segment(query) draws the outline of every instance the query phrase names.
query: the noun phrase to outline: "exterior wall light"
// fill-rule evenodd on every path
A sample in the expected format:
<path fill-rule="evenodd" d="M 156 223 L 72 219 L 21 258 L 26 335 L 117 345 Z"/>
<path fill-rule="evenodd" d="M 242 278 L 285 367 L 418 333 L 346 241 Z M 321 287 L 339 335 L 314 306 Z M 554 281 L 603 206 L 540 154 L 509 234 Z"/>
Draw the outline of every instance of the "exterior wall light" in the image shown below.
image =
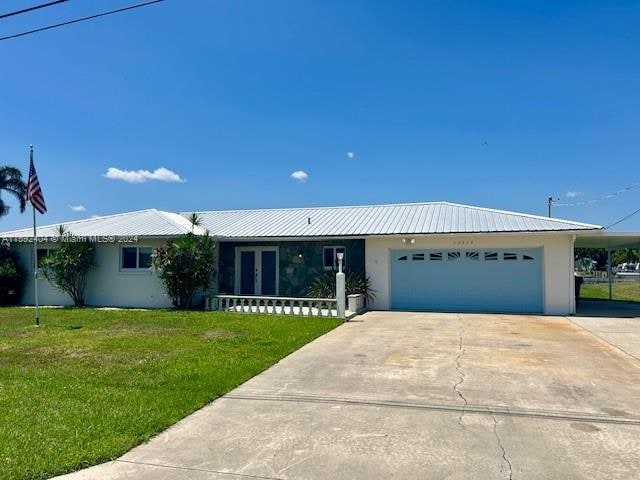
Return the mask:
<path fill-rule="evenodd" d="M 338 272 L 341 273 L 342 273 L 342 268 L 344 256 L 344 253 L 341 252 L 336 254 L 337 255 L 338 265 Z"/>
<path fill-rule="evenodd" d="M 402 241 L 403 244 L 411 244 L 411 245 L 415 244 L 415 239 L 413 238 L 403 238 Z"/>
<path fill-rule="evenodd" d="M 304 256 L 304 252 L 302 250 L 298 250 L 297 255 L 297 257 L 301 260 L 302 260 Z"/>

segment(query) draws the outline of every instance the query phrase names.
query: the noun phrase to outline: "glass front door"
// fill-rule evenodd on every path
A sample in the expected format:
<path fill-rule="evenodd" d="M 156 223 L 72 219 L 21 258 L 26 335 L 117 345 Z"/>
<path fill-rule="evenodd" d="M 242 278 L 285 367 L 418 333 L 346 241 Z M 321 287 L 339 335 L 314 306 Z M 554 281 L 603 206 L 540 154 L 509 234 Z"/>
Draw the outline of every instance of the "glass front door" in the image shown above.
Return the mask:
<path fill-rule="evenodd" d="M 277 296 L 278 292 L 278 251 L 277 247 L 237 247 L 236 252 L 236 284 L 235 293 L 239 295 Z"/>

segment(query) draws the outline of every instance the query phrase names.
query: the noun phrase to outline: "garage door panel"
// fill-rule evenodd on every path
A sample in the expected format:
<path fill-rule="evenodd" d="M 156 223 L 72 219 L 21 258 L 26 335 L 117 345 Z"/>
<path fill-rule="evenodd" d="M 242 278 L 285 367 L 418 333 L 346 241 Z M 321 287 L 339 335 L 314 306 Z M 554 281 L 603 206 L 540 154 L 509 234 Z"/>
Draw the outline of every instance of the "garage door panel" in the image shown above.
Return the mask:
<path fill-rule="evenodd" d="M 391 252 L 391 303 L 393 309 L 466 311 L 527 312 L 542 312 L 542 302 L 541 249 L 484 249 L 479 250 L 400 250 Z"/>

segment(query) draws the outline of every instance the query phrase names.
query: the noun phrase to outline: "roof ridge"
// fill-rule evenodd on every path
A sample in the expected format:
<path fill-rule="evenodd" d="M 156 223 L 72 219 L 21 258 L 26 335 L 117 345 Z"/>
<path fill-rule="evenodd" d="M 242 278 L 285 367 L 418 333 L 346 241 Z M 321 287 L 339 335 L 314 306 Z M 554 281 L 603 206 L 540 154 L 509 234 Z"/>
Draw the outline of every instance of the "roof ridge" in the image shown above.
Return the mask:
<path fill-rule="evenodd" d="M 235 209 L 217 210 L 182 211 L 178 213 L 183 216 L 193 213 L 218 213 L 241 212 L 270 211 L 295 210 L 322 210 L 333 209 L 356 208 L 385 207 L 401 206 L 424 205 L 451 204 L 451 203 L 444 201 L 431 201 L 427 202 L 415 202 L 401 203 L 377 204 L 355 205 L 316 206 L 306 207 L 286 207 L 264 208 Z"/>
<path fill-rule="evenodd" d="M 185 233 L 188 233 L 192 231 L 201 235 L 205 234 L 206 230 L 199 226 L 192 226 L 188 219 L 179 213 L 162 210 L 156 210 L 156 213 L 172 223 L 176 226 L 180 228 L 184 229 Z M 176 220 L 177 218 L 181 219 L 180 222 Z M 172 217 L 175 216 L 176 218 Z"/>

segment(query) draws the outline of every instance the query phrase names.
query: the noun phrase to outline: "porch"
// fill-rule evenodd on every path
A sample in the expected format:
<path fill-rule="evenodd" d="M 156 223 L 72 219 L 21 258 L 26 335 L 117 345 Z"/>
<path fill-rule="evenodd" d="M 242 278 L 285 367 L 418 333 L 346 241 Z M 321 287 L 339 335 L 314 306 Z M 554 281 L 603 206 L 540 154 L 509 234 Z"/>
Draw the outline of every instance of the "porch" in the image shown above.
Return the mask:
<path fill-rule="evenodd" d="M 365 299 L 363 294 L 353 294 L 346 296 L 346 302 L 343 294 L 342 305 L 339 297 L 331 299 L 291 297 L 251 296 L 217 295 L 208 299 L 207 310 L 220 310 L 238 313 L 256 313 L 276 315 L 341 318 L 349 319 L 365 310 Z"/>
<path fill-rule="evenodd" d="M 236 241 L 219 243 L 218 270 L 218 294 L 222 295 L 295 298 L 307 298 L 310 294 L 310 289 L 315 279 L 326 272 L 337 271 L 337 253 L 343 253 L 345 271 L 365 272 L 365 242 L 361 239 L 325 239 L 320 241 L 285 240 L 281 241 Z"/>

